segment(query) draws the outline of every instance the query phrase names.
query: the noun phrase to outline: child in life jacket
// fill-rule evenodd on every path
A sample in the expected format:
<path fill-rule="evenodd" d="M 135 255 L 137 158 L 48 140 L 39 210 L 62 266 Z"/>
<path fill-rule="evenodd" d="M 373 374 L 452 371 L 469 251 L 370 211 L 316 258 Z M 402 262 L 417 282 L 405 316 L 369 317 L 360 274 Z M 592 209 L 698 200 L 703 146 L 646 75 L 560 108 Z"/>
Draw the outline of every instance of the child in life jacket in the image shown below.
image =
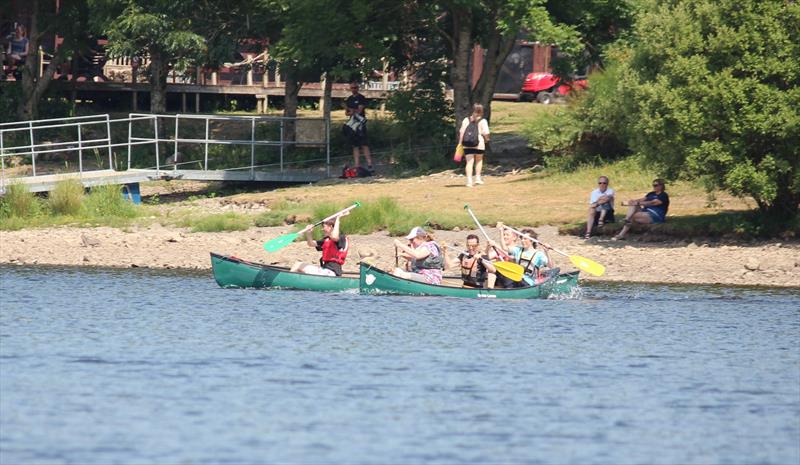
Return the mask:
<path fill-rule="evenodd" d="M 313 225 L 309 225 L 301 231 L 305 236 L 307 245 L 313 247 L 322 252 L 319 265 L 315 265 L 302 262 L 297 262 L 292 266 L 291 271 L 309 274 L 327 276 L 342 276 L 342 266 L 345 261 L 349 248 L 348 240 L 345 235 L 340 232 L 340 217 L 349 214 L 348 210 L 334 219 L 326 221 L 323 225 L 324 235 L 323 240 L 315 241 L 312 236 Z"/>

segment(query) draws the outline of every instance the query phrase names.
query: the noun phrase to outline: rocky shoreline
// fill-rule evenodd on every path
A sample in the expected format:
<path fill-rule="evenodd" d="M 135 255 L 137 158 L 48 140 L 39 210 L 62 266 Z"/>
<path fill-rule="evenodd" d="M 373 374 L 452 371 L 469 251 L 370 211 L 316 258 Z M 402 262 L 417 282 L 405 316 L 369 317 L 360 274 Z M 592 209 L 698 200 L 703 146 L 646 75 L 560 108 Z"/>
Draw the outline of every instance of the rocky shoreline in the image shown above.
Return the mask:
<path fill-rule="evenodd" d="M 245 231 L 218 233 L 191 233 L 187 230 L 154 224 L 122 230 L 108 227 L 89 228 L 63 227 L 0 232 L 0 264 L 88 266 L 134 268 L 210 270 L 209 252 L 222 253 L 257 262 L 288 266 L 297 260 L 315 262 L 319 253 L 299 241 L 275 253 L 267 253 L 262 246 L 264 241 L 295 229 L 290 227 L 252 228 Z M 576 237 L 559 235 L 556 227 L 545 226 L 536 228 L 542 240 L 567 253 L 586 257 L 607 266 L 606 274 L 600 278 L 582 274 L 583 279 L 624 282 L 774 286 L 800 288 L 800 242 L 783 243 L 717 244 L 700 242 L 644 243 L 633 241 L 612 242 L 601 238 L 584 241 Z M 392 238 L 384 231 L 367 235 L 351 235 L 352 250 L 344 271 L 356 271 L 359 258 L 370 257 L 379 267 L 394 267 L 395 255 Z M 435 231 L 437 239 L 455 247 L 463 246 L 465 235 L 480 231 Z M 556 264 L 564 270 L 573 269 L 569 259 L 551 252 Z M 495 229 L 489 229 L 489 234 L 496 235 Z"/>

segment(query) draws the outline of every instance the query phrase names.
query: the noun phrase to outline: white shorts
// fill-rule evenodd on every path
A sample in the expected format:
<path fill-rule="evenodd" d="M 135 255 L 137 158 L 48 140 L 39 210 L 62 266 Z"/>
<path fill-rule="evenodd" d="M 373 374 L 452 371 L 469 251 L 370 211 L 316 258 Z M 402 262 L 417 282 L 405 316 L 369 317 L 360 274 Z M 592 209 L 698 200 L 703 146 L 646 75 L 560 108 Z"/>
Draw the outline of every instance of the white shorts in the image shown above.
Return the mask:
<path fill-rule="evenodd" d="M 310 265 L 310 264 L 303 267 L 302 272 L 305 274 L 317 275 L 326 276 L 330 276 L 334 277 L 336 276 L 335 272 L 327 268 L 325 268 L 315 265 Z"/>

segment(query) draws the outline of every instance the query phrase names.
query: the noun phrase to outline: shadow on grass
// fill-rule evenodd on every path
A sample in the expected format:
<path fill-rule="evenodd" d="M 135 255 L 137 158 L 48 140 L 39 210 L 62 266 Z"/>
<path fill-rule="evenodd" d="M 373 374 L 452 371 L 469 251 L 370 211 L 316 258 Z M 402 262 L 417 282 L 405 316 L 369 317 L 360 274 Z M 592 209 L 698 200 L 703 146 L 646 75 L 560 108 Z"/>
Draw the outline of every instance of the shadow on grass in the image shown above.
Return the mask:
<path fill-rule="evenodd" d="M 724 241 L 747 241 L 758 238 L 763 239 L 777 238 L 783 240 L 792 240 L 800 237 L 800 219 L 796 218 L 779 221 L 767 221 L 755 211 L 726 211 L 718 213 L 669 217 L 666 223 L 646 225 L 633 224 L 626 238 L 621 244 L 636 242 L 692 241 L 696 239 L 709 240 L 713 242 Z M 593 237 L 610 238 L 621 230 L 623 226 L 622 220 L 593 230 Z M 582 237 L 586 228 L 586 222 L 562 225 L 559 229 L 560 234 L 574 235 Z"/>

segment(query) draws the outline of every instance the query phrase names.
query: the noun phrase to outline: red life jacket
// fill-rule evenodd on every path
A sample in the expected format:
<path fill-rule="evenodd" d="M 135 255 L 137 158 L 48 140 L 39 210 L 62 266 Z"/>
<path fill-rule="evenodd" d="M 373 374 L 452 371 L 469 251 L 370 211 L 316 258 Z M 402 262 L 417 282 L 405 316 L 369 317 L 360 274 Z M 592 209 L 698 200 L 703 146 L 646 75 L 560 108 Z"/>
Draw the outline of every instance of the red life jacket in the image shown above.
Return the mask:
<path fill-rule="evenodd" d="M 321 260 L 322 264 L 329 262 L 337 263 L 341 265 L 344 264 L 349 248 L 349 242 L 345 236 L 342 236 L 339 240 L 344 239 L 345 245 L 343 249 L 339 249 L 337 245 L 338 241 L 334 241 L 327 237 L 324 240 L 322 244 L 322 255 Z"/>

